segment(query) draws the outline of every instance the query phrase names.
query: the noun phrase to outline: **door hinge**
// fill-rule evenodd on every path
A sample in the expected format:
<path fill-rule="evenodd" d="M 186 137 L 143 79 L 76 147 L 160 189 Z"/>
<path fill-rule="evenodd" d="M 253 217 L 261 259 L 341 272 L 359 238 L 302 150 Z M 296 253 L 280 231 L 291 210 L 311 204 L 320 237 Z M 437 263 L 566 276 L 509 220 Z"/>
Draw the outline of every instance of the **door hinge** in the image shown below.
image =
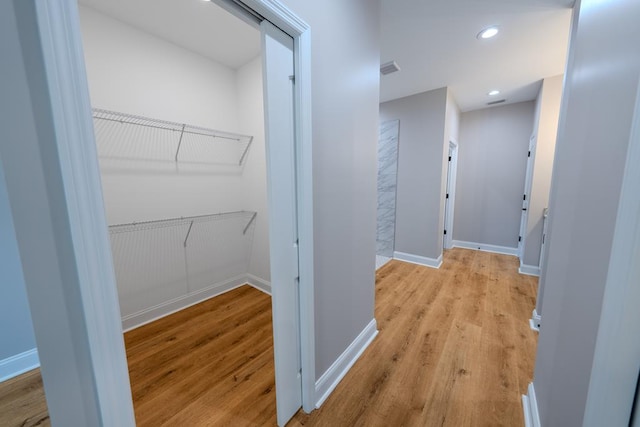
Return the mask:
<path fill-rule="evenodd" d="M 526 201 L 526 194 L 523 195 L 523 200 Z"/>
<path fill-rule="evenodd" d="M 531 153 L 531 151 L 528 151 L 528 153 L 527 157 L 530 157 Z"/>
<path fill-rule="evenodd" d="M 444 230 L 444 235 L 448 234 L 447 233 L 447 230 Z"/>
<path fill-rule="evenodd" d="M 449 195 L 448 192 L 446 195 L 446 199 L 449 199 Z"/>
<path fill-rule="evenodd" d="M 518 238 L 518 242 L 521 242 L 522 238 L 520 235 Z"/>
<path fill-rule="evenodd" d="M 295 75 L 290 75 L 289 78 L 289 80 L 295 83 Z"/>
<path fill-rule="evenodd" d="M 452 158 L 450 155 L 448 158 L 448 161 L 451 161 L 452 159 Z"/>

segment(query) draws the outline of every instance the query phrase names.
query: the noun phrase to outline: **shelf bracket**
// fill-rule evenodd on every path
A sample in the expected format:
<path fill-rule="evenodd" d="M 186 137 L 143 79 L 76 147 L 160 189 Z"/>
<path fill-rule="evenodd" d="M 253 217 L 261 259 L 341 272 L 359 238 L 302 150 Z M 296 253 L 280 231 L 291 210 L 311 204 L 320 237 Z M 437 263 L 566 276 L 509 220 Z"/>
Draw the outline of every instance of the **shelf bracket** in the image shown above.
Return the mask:
<path fill-rule="evenodd" d="M 187 245 L 187 242 L 190 235 L 191 230 L 194 223 L 194 221 L 191 221 L 183 244 L 186 249 Z"/>
<path fill-rule="evenodd" d="M 257 212 L 254 212 L 251 218 L 248 223 L 245 227 L 243 231 L 243 235 L 247 235 L 246 234 L 249 228 L 254 221 L 257 215 Z"/>
<path fill-rule="evenodd" d="M 178 159 L 178 156 L 180 149 L 183 137 L 186 124 L 183 124 L 182 126 L 180 135 L 178 145 L 175 156 L 175 160 L 177 163 Z"/>
<path fill-rule="evenodd" d="M 240 159 L 239 163 L 240 167 L 242 165 L 245 158 L 252 143 L 253 137 L 252 135 L 249 139 L 247 146 L 244 151 Z"/>

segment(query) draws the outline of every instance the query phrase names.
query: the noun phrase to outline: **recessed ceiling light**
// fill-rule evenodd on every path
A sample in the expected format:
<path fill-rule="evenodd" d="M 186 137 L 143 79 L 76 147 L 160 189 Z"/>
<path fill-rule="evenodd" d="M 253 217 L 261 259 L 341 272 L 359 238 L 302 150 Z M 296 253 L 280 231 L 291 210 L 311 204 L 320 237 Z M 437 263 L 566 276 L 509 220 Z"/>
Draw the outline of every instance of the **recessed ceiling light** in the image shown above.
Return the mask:
<path fill-rule="evenodd" d="M 499 31 L 498 27 L 493 26 L 483 29 L 479 34 L 478 32 L 477 38 L 480 39 L 488 39 L 493 37 L 497 35 Z"/>
<path fill-rule="evenodd" d="M 500 92 L 499 90 L 493 90 L 488 93 L 489 96 L 495 96 L 501 93 Z"/>

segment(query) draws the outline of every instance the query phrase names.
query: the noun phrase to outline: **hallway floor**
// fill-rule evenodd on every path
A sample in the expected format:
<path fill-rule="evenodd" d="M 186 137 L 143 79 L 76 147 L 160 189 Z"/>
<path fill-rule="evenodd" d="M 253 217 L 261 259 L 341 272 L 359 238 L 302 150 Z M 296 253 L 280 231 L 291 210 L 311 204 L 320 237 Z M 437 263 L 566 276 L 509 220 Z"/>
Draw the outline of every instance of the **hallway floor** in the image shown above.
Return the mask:
<path fill-rule="evenodd" d="M 442 268 L 434 269 L 392 260 L 376 272 L 376 316 L 380 333 L 321 408 L 308 415 L 300 411 L 287 426 L 523 426 L 521 397 L 532 378 L 537 337 L 527 324 L 535 303 L 537 278 L 518 274 L 518 261 L 515 257 L 462 249 L 453 249 L 445 252 Z M 245 426 L 275 425 L 275 399 L 270 338 L 270 309 L 267 296 L 253 289 L 238 289 L 243 299 L 238 322 L 229 310 L 236 300 L 232 295 L 218 297 L 126 334 L 127 345 L 138 425 Z M 34 373 L 0 384 L 0 426 L 13 426 L 9 418 L 47 422 L 41 414 L 16 413 L 27 410 L 15 397 L 22 380 L 34 382 Z M 211 385 L 211 378 L 201 374 L 229 360 L 217 344 L 214 359 L 201 352 L 196 364 L 191 356 L 196 349 L 212 349 L 211 342 L 224 336 L 234 354 L 249 357 L 245 363 L 234 362 L 225 370 L 230 374 L 217 385 Z M 245 332 L 237 334 L 223 332 L 215 320 L 203 317 L 219 312 L 229 325 L 247 326 Z M 157 348 L 176 340 L 171 337 L 193 341 L 189 351 L 175 349 L 168 354 Z M 193 384 L 179 374 L 202 362 L 211 368 L 196 369 L 189 375 Z M 197 320 L 198 328 L 185 326 L 190 312 Z M 247 330 L 257 328 L 259 333 L 247 334 Z M 154 336 L 150 341 L 143 337 L 147 333 Z M 257 351 L 256 358 L 247 354 Z M 183 332 L 176 334 L 178 326 Z"/>
<path fill-rule="evenodd" d="M 376 317 L 380 333 L 321 408 L 310 415 L 299 413 L 289 425 L 322 426 L 501 426 L 518 427 L 524 425 L 521 397 L 532 379 L 538 334 L 530 329 L 528 320 L 535 305 L 537 278 L 519 274 L 517 257 L 456 248 L 445 252 L 443 265 L 439 270 L 393 260 L 376 272 Z"/>

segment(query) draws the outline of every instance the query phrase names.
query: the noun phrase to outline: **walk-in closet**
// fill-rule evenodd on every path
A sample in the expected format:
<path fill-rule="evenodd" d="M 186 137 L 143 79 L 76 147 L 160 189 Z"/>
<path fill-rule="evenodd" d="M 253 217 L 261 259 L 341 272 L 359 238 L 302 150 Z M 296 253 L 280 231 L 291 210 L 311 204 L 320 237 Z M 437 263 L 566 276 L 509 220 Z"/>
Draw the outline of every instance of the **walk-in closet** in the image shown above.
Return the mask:
<path fill-rule="evenodd" d="M 261 46 L 260 31 L 213 3 L 199 0 L 128 1 L 80 0 L 80 16 L 91 103 L 113 261 L 116 277 L 137 425 L 231 425 L 241 419 L 249 425 L 255 413 L 271 414 L 275 424 L 275 389 L 271 314 L 269 237 Z"/>

